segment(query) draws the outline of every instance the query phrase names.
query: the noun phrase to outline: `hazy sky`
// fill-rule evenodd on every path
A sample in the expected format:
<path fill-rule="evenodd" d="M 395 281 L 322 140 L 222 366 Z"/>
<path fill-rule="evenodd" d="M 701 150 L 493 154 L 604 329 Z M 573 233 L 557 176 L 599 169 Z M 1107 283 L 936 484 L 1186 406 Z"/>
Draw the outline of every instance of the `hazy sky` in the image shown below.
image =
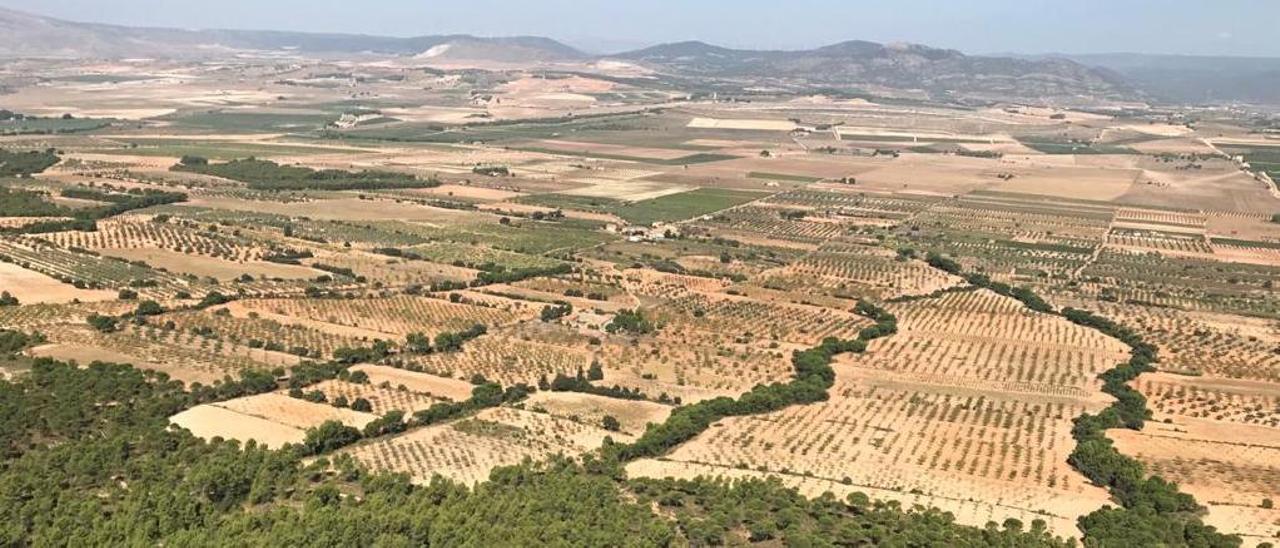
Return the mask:
<path fill-rule="evenodd" d="M 623 49 L 660 42 L 695 39 L 733 47 L 803 48 L 852 39 L 886 42 L 905 41 L 958 49 L 969 53 L 1124 52 L 1280 56 L 1280 40 L 1274 39 L 1275 25 L 1280 18 L 1280 0 L 633 0 L 0 0 L 1 6 L 79 21 L 189 28 L 236 28 L 363 33 L 401 36 L 454 33 L 496 36 L 521 34 L 549 36 L 593 51 Z"/>

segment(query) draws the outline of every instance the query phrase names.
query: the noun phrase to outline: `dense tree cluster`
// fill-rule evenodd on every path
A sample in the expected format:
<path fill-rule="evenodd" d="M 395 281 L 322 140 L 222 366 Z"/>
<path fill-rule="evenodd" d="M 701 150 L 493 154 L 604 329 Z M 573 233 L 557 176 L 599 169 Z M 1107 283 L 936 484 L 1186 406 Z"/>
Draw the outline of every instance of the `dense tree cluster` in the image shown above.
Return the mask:
<path fill-rule="evenodd" d="M 1050 313 L 1054 311 L 1053 307 L 1030 289 L 1022 287 L 1014 287 L 1004 283 L 992 280 L 986 275 L 979 273 L 965 273 L 962 266 L 958 262 L 936 253 L 929 253 L 926 258 L 926 262 L 931 266 L 952 274 L 960 276 L 972 285 L 990 290 L 998 294 L 1019 300 L 1027 307 L 1037 312 Z"/>
<path fill-rule="evenodd" d="M 493 166 L 481 166 L 479 165 L 472 168 L 472 172 L 476 174 L 492 177 L 509 176 L 512 174 L 510 169 L 506 166 L 495 165 Z"/>
<path fill-rule="evenodd" d="M 536 277 L 556 276 L 571 273 L 573 267 L 566 263 L 559 264 L 555 266 L 539 268 L 535 267 L 506 269 L 500 265 L 491 264 L 479 266 L 488 266 L 487 270 L 482 267 L 476 278 L 476 285 L 483 285 L 505 283 L 512 283 Z"/>
<path fill-rule="evenodd" d="M 637 388 L 628 388 L 617 385 L 610 387 L 592 385 L 590 381 L 603 379 L 602 372 L 598 379 L 592 379 L 579 371 L 576 376 L 570 376 L 558 372 L 551 382 L 547 383 L 544 379 L 540 384 L 539 388 L 562 392 L 577 392 L 627 400 L 646 400 L 645 394 Z"/>
<path fill-rule="evenodd" d="M 183 193 L 133 189 L 128 192 L 114 193 L 79 187 L 63 189 L 62 196 L 104 202 L 104 205 L 80 208 L 68 208 L 45 200 L 44 194 L 33 191 L 0 188 L 0 216 L 65 217 L 69 219 L 45 221 L 2 230 L 6 232 L 34 234 L 72 230 L 83 231 L 96 231 L 96 221 L 134 210 L 153 206 L 185 201 L 188 197 Z"/>
<path fill-rule="evenodd" d="M 1224 547 L 1240 546 L 1240 537 L 1219 533 L 1214 527 L 1204 525 L 1198 516 L 1203 510 L 1192 496 L 1179 491 L 1177 485 L 1158 476 L 1148 475 L 1142 463 L 1119 452 L 1104 432 L 1111 428 L 1141 429 L 1151 415 L 1144 396 L 1127 384 L 1143 373 L 1156 370 L 1153 364 L 1157 359 L 1157 349 L 1135 332 L 1108 319 L 1084 310 L 1065 308 L 1061 315 L 1074 323 L 1096 329 L 1129 345 L 1131 349 L 1129 360 L 1101 374 L 1103 391 L 1115 397 L 1117 401 L 1098 414 L 1085 414 L 1076 418 L 1072 433 L 1078 444 L 1067 460 L 1094 483 L 1108 488 L 1122 507 L 1118 508 L 1105 507 L 1080 519 L 1080 526 L 1089 541 L 1099 541 L 1106 545 L 1178 545 Z"/>
<path fill-rule="evenodd" d="M 27 151 L 23 152 L 0 149 L 0 177 L 22 177 L 40 173 L 57 164 L 60 160 L 55 150 L 51 149 L 40 151 Z"/>
<path fill-rule="evenodd" d="M 465 342 L 486 334 L 488 330 L 486 325 L 478 323 L 465 330 L 457 332 L 441 332 L 437 334 L 434 340 L 434 350 L 441 352 L 455 352 L 461 350 Z"/>
<path fill-rule="evenodd" d="M 21 331 L 5 329 L 0 329 L 0 356 L 13 358 L 15 354 L 27 348 L 44 343 L 48 340 L 41 334 L 37 333 L 29 334 Z"/>
<path fill-rule="evenodd" d="M 332 169 L 317 170 L 299 166 L 283 166 L 271 161 L 249 158 L 214 164 L 201 157 L 185 157 L 170 169 L 216 176 L 246 183 L 249 188 L 257 190 L 369 190 L 399 188 L 425 188 L 439 186 L 440 182 L 430 179 L 422 179 L 413 175 L 387 171 L 367 170 L 354 172 Z"/>
<path fill-rule="evenodd" d="M 338 348 L 333 351 L 333 360 L 343 364 L 370 363 L 377 362 L 385 358 L 390 354 L 392 347 L 390 341 L 378 340 L 368 347 L 342 347 Z"/>
<path fill-rule="evenodd" d="M 568 303 L 557 303 L 557 304 L 545 306 L 540 313 L 540 320 L 544 322 L 552 322 L 571 314 L 573 309 L 572 305 Z"/>
<path fill-rule="evenodd" d="M 11 217 L 52 217 L 67 216 L 71 213 L 71 209 L 65 208 L 47 200 L 44 193 L 36 191 L 0 187 L 0 216 Z"/>
<path fill-rule="evenodd" d="M 605 326 L 605 330 L 610 333 L 621 333 L 638 335 L 652 333 L 655 329 L 654 324 L 649 320 L 638 310 L 621 310 L 615 314 L 614 318 Z"/>
<path fill-rule="evenodd" d="M 413 425 L 424 426 L 459 417 L 490 407 L 494 407 L 503 403 L 513 403 L 525 399 L 534 389 L 521 383 L 505 389 L 500 384 L 483 381 L 473 388 L 471 397 L 467 400 L 460 402 L 443 402 L 434 404 L 427 409 L 415 412 L 413 416 Z"/>
<path fill-rule="evenodd" d="M 303 461 L 306 454 L 324 453 L 364 437 L 393 434 L 407 427 L 403 415 L 389 413 L 360 431 L 335 422 L 313 429 L 303 444 L 272 451 L 251 442 L 203 441 L 167 424 L 169 416 L 212 397 L 234 397 L 237 392 L 275 388 L 274 376 L 263 371 L 223 392 L 195 385 L 189 390 L 161 373 L 141 371 L 126 365 L 95 363 L 83 368 L 42 358 L 31 363 L 30 372 L 0 384 L 0 501 L 0 545 L 282 545 L 337 546 L 481 545 L 654 546 L 769 542 L 785 545 L 873 544 L 979 546 L 1058 546 L 1062 542 L 1046 535 L 1038 521 L 1026 532 L 1015 521 L 982 529 L 960 526 L 939 511 L 903 511 L 892 503 L 869 503 L 864 497 L 807 499 L 773 481 L 721 481 L 623 480 L 619 466 L 587 456 L 581 465 L 562 458 L 493 470 L 490 481 L 470 488 L 438 478 L 424 486 L 412 486 L 405 475 L 368 473 L 345 455 Z M 530 388 L 478 385 L 466 404 L 472 409 L 518 401 Z M 314 379 L 344 368 L 314 364 L 293 369 L 292 379 Z"/>
<path fill-rule="evenodd" d="M 104 192 L 99 190 L 79 187 L 64 188 L 61 194 L 65 197 L 104 202 L 108 205 L 73 210 L 72 216 L 78 219 L 100 220 L 134 210 L 155 206 L 186 201 L 188 195 L 177 192 L 169 192 L 146 189 L 131 189 L 126 192 Z"/>

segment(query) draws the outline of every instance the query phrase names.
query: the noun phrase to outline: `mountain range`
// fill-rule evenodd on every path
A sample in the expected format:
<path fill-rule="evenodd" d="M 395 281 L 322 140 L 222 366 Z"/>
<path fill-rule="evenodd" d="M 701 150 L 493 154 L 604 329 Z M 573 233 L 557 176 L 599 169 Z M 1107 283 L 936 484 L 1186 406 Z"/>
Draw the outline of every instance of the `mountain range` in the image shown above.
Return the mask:
<path fill-rule="evenodd" d="M 954 98 L 1060 100 L 1105 99 L 1142 100 L 1151 98 L 1183 102 L 1246 100 L 1280 103 L 1280 60 L 1268 60 L 1264 63 L 1212 58 L 1128 55 L 1008 55 L 978 56 L 916 44 L 888 45 L 863 41 L 849 41 L 808 50 L 751 50 L 726 48 L 695 41 L 665 44 L 609 55 L 591 55 L 549 38 L 526 36 L 493 38 L 464 35 L 419 36 L 406 38 L 366 35 L 269 31 L 148 28 L 74 22 L 0 8 L 0 57 L 105 58 L 213 58 L 243 51 L 286 51 L 302 55 L 376 55 L 410 57 L 426 62 L 485 61 L 519 64 L 587 62 L 604 58 L 629 61 L 681 79 L 755 86 L 774 85 L 783 88 L 861 89 L 876 88 L 923 91 L 933 97 Z"/>

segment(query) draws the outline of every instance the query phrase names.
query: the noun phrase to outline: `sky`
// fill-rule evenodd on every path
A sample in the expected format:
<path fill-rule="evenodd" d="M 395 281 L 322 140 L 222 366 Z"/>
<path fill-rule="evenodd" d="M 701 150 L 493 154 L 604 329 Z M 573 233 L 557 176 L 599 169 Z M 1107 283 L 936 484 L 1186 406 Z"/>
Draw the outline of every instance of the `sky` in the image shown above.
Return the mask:
<path fill-rule="evenodd" d="M 612 52 L 665 42 L 695 39 L 729 47 L 799 49 L 854 39 L 888 42 L 911 42 L 975 53 L 1088 53 L 1121 52 L 1280 57 L 1280 40 L 1274 40 L 1275 21 L 1280 20 L 1280 0 L 643 0 L 0 0 L 0 6 L 77 21 L 160 27 L 256 29 L 357 33 L 399 36 L 463 33 L 487 36 L 534 35 L 551 37 L 593 52 Z"/>

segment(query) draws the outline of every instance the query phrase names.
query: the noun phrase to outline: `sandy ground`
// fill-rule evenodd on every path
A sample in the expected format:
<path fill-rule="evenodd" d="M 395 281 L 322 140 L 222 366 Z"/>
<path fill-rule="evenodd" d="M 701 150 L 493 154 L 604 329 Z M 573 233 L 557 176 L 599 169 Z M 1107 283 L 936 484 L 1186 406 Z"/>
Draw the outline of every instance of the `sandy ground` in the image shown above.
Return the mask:
<path fill-rule="evenodd" d="M 509 200 L 526 194 L 518 192 L 481 187 L 453 184 L 447 184 L 433 188 L 408 190 L 407 192 L 416 195 L 445 198 L 455 198 L 487 202 Z"/>
<path fill-rule="evenodd" d="M 564 194 L 630 201 L 641 201 L 689 191 L 695 188 L 691 186 L 677 185 L 646 181 L 610 181 L 565 191 Z"/>
<path fill-rule="evenodd" d="M 376 419 L 377 415 L 332 406 L 326 403 L 315 403 L 291 397 L 283 393 L 274 392 L 245 397 L 212 404 L 235 412 L 268 420 L 303 430 L 317 426 L 329 420 L 336 420 L 353 427 L 362 428 L 370 422 Z"/>
<path fill-rule="evenodd" d="M 788 120 L 748 119 L 719 119 L 698 117 L 692 119 L 688 124 L 689 128 L 710 129 L 743 130 L 790 131 L 797 128 L 796 124 Z"/>
<path fill-rule="evenodd" d="M 562 92 L 577 93 L 600 93 L 612 90 L 618 85 L 609 81 L 579 76 L 572 76 L 565 78 L 549 78 L 527 77 L 507 82 L 497 87 L 498 91 L 515 94 L 520 93 L 533 93 L 537 94 Z"/>
<path fill-rule="evenodd" d="M 92 290 L 78 289 L 70 284 L 66 284 L 47 276 L 10 263 L 0 262 L 0 289 L 7 291 L 24 304 L 45 303 L 65 303 L 77 300 L 84 302 L 104 301 L 114 299 L 117 294 L 106 290 Z"/>
<path fill-rule="evenodd" d="M 1173 415 L 1150 420 L 1142 431 L 1112 430 L 1107 433 L 1116 443 L 1117 449 L 1142 461 L 1154 472 L 1179 483 L 1180 487 L 1210 509 L 1206 522 L 1217 526 L 1228 532 L 1246 535 L 1251 539 L 1269 539 L 1280 533 L 1280 509 L 1263 510 L 1259 507 L 1263 498 L 1275 499 L 1280 492 L 1280 429 L 1177 416 Z"/>
<path fill-rule="evenodd" d="M 381 200 L 363 200 L 352 198 L 289 203 L 254 201 L 235 198 L 213 197 L 198 197 L 179 205 L 256 212 L 293 216 L 301 216 L 325 220 L 361 220 L 365 221 L 386 220 L 431 221 L 458 220 L 471 216 L 466 212 Z"/>
<path fill-rule="evenodd" d="M 206 439 L 217 437 L 246 441 L 251 439 L 267 447 L 279 448 L 288 443 L 299 444 L 305 439 L 305 430 L 260 417 L 242 413 L 211 404 L 197 406 L 182 412 L 170 418 L 171 423 L 190 430 L 194 436 Z"/>
<path fill-rule="evenodd" d="M 192 274 L 203 277 L 211 277 L 224 281 L 231 280 L 245 274 L 250 274 L 256 278 L 263 276 L 270 278 L 295 279 L 309 279 L 323 274 L 323 272 L 301 266 L 275 263 L 264 261 L 235 262 L 206 256 L 182 253 L 164 249 L 148 248 L 146 249 L 103 249 L 98 252 L 105 255 L 123 258 L 131 261 L 140 260 L 154 267 L 163 268 L 171 272 Z"/>
<path fill-rule="evenodd" d="M 662 423 L 671 412 L 672 407 L 650 402 L 621 400 L 581 393 L 540 391 L 536 393 L 526 401 L 526 409 L 543 409 L 557 417 L 574 417 L 591 424 L 598 424 L 606 416 L 612 416 L 618 420 L 624 432 L 635 435 L 642 434 L 648 424 Z"/>
<path fill-rule="evenodd" d="M 34 347 L 28 350 L 31 355 L 39 357 L 47 357 L 64 361 L 74 361 L 85 366 L 94 361 L 100 361 L 116 363 L 129 363 L 141 368 L 156 369 L 158 366 L 131 355 L 99 347 L 75 344 L 55 343 Z"/>
<path fill-rule="evenodd" d="M 1208 216 L 1206 223 L 1207 230 L 1211 235 L 1237 239 L 1263 241 L 1280 242 L 1280 223 L 1272 223 L 1264 215 L 1250 216 L 1220 214 Z"/>
<path fill-rule="evenodd" d="M 1165 174 L 1154 179 L 1160 184 L 1137 184 L 1128 192 L 1116 199 L 1121 204 L 1141 205 L 1221 212 L 1227 211 L 1248 213 L 1258 215 L 1269 215 L 1280 210 L 1280 200 L 1273 196 L 1264 185 L 1246 174 L 1235 170 L 1206 169 L 1201 172 L 1180 176 Z"/>
<path fill-rule="evenodd" d="M 464 381 L 385 366 L 366 364 L 360 364 L 351 368 L 352 371 L 364 371 L 369 377 L 371 384 L 379 385 L 387 381 L 393 388 L 403 385 L 412 391 L 455 401 L 463 401 L 470 397 L 474 386 Z"/>

